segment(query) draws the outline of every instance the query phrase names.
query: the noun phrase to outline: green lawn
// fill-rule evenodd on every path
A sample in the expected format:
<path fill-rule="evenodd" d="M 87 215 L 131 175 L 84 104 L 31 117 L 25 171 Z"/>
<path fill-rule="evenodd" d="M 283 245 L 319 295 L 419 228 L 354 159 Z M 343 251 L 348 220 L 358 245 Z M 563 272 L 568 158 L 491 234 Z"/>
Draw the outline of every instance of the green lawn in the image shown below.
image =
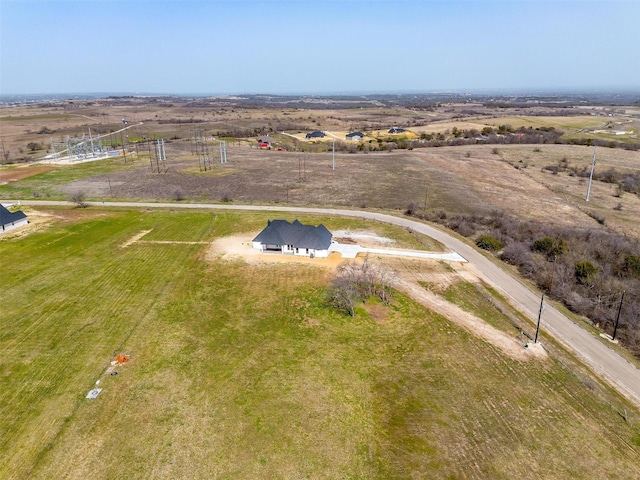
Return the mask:
<path fill-rule="evenodd" d="M 0 185 L 0 198 L 23 199 L 43 198 L 52 199 L 66 199 L 67 195 L 61 192 L 57 187 L 74 181 L 93 176 L 117 171 L 130 170 L 135 168 L 146 161 L 140 159 L 133 162 L 124 163 L 121 157 L 111 159 L 67 165 L 56 166 L 53 170 L 22 179 L 18 182 Z"/>
<path fill-rule="evenodd" d="M 508 116 L 485 120 L 486 124 L 497 127 L 501 125 L 509 125 L 515 129 L 522 127 L 530 127 L 534 128 L 551 127 L 569 134 L 581 129 L 585 128 L 602 126 L 607 122 L 607 118 L 586 116 L 569 116 L 565 117 L 559 116 Z"/>
<path fill-rule="evenodd" d="M 632 419 L 638 414 L 616 396 L 602 397 L 556 360 L 518 362 L 398 293 L 382 319 L 375 320 L 360 307 L 354 320 L 324 306 L 323 293 L 332 271 L 307 264 L 247 264 L 239 260 L 205 260 L 207 245 L 179 243 L 135 243 L 123 249 L 121 245 L 142 230 L 152 230 L 144 239 L 201 242 L 240 232 L 258 231 L 270 216 L 257 214 L 92 209 L 51 211 L 73 215 L 29 236 L 0 240 L 0 282 L 3 294 L 0 331 L 0 478 L 484 478 L 631 478 L 640 477 L 640 434 L 609 405 L 626 406 Z M 118 368 L 116 377 L 103 373 L 117 353 L 129 354 L 132 362 Z M 103 391 L 95 401 L 83 398 L 99 379 Z M 345 228 L 347 220 L 322 218 L 328 228 Z"/>

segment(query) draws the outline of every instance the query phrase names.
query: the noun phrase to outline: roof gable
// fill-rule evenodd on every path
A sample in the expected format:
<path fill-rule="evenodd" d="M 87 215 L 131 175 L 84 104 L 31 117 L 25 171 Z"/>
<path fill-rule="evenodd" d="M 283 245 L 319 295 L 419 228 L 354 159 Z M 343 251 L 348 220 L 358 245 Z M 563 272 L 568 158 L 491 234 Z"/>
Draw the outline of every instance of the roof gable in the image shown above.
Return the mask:
<path fill-rule="evenodd" d="M 321 138 L 325 137 L 325 133 L 321 131 L 313 131 L 315 132 L 308 133 L 306 134 L 306 138 Z"/>
<path fill-rule="evenodd" d="M 325 226 L 321 224 L 317 226 L 301 224 L 297 219 L 291 223 L 285 220 L 277 220 L 269 221 L 267 225 L 252 241 L 272 245 L 292 245 L 299 248 L 309 248 L 318 250 L 322 249 L 326 249 L 331 245 L 332 234 Z"/>
<path fill-rule="evenodd" d="M 0 204 L 0 226 L 8 225 L 8 224 L 27 218 L 26 214 L 21 211 L 11 212 L 6 208 Z"/>

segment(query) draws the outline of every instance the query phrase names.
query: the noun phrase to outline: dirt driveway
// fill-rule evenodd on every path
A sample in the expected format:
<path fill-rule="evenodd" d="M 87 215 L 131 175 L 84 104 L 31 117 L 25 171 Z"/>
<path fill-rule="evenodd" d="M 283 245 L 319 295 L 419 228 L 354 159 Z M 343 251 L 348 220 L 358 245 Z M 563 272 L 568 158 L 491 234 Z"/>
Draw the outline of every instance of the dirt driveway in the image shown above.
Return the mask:
<path fill-rule="evenodd" d="M 422 287 L 420 281 L 433 281 L 436 277 L 429 273 L 418 273 L 413 269 L 400 269 L 395 270 L 395 287 L 429 309 L 439 314 L 478 337 L 498 348 L 509 357 L 522 361 L 530 360 L 534 358 L 546 358 L 546 352 L 540 348 L 525 348 L 525 342 L 514 337 L 488 324 L 481 319 Z M 346 261 L 354 261 L 350 259 L 343 259 L 340 254 L 334 252 L 327 259 L 317 258 L 299 257 L 277 253 L 263 253 L 251 247 L 253 235 L 241 235 L 221 238 L 214 241 L 207 251 L 205 258 L 209 261 L 220 259 L 242 259 L 248 263 L 254 265 L 273 263 L 291 263 L 310 264 L 334 270 L 337 266 Z M 368 247 L 388 243 L 384 237 L 377 237 L 369 232 L 353 232 L 351 237 L 342 232 L 341 241 L 358 242 Z M 443 282 L 450 282 L 464 279 L 462 275 L 452 272 Z M 478 281 L 480 280 L 468 269 L 463 274 L 465 280 Z M 420 259 L 424 262 L 435 262 L 430 259 Z M 359 256 L 356 261 L 360 260 L 364 257 Z"/>

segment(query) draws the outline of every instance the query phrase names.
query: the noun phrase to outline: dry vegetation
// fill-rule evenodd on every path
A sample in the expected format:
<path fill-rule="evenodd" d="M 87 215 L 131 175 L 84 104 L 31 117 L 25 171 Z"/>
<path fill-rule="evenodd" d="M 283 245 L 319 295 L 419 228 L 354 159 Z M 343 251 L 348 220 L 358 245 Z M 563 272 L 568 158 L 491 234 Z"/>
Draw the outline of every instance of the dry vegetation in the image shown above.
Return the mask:
<path fill-rule="evenodd" d="M 525 341 L 516 324 L 519 316 L 506 302 L 465 274 L 435 261 L 389 260 L 385 263 L 425 292 L 426 308 L 397 291 L 389 305 L 371 300 L 355 308 L 355 317 L 348 317 L 325 305 L 324 293 L 333 276 L 332 270 L 299 263 L 246 263 L 233 257 L 205 256 L 212 241 L 258 231 L 269 217 L 263 213 L 248 214 L 92 209 L 44 209 L 55 220 L 47 229 L 0 243 L 6 263 L 0 273 L 7 303 L 2 315 L 0 425 L 1 477 L 6 478 L 114 478 L 151 476 L 155 478 L 337 478 L 422 478 L 445 477 L 484 478 L 617 478 L 640 475 L 640 434 L 636 411 L 561 353 L 548 359 L 515 357 L 501 346 L 448 318 L 456 310 L 465 318 L 483 319 L 512 343 Z M 400 246 L 416 246 L 408 232 L 363 221 L 317 218 L 332 229 L 352 228 L 394 238 Z M 107 374 L 108 363 L 123 352 L 131 361 Z M 103 390 L 94 401 L 84 397 L 98 379 Z"/>
<path fill-rule="evenodd" d="M 640 475 L 636 411 L 599 384 L 558 349 L 549 360 L 524 361 L 512 346 L 526 343 L 532 325 L 466 270 L 429 262 L 382 260 L 399 278 L 391 305 L 371 300 L 354 306 L 350 320 L 325 305 L 325 290 L 335 273 L 307 264 L 240 262 L 234 256 L 211 254 L 209 243 L 221 248 L 225 238 L 248 238 L 268 217 L 98 210 L 93 208 L 43 211 L 27 235 L 10 235 L 3 240 L 2 283 L 14 306 L 2 313 L 0 388 L 8 393 L 0 402 L 0 452 L 7 460 L 0 468 L 0 475 L 84 478 L 89 474 L 113 478 L 138 474 L 162 478 L 213 477 L 232 478 L 297 477 L 426 478 L 430 477 L 503 478 L 579 477 L 618 478 Z M 27 145 L 87 132 L 106 133 L 120 128 L 122 116 L 138 126 L 131 128 L 128 163 L 121 158 L 72 166 L 36 165 L 2 167 L 0 197 L 64 199 L 80 194 L 88 200 L 156 200 L 334 206 L 405 211 L 443 223 L 474 239 L 483 232 L 508 243 L 508 233 L 498 234 L 498 223 L 521 232 L 593 232 L 590 238 L 640 240 L 640 198 L 615 182 L 640 172 L 640 152 L 599 147 L 597 173 L 613 169 L 620 177 L 596 177 L 587 203 L 584 170 L 590 166 L 593 148 L 573 145 L 471 145 L 397 150 L 398 141 L 376 142 L 384 151 L 361 153 L 342 144 L 333 168 L 329 142 L 305 142 L 275 132 L 378 130 L 400 125 L 419 134 L 509 124 L 516 128 L 550 124 L 571 134 L 621 120 L 590 116 L 561 117 L 554 106 L 515 112 L 498 105 L 440 104 L 401 107 L 379 99 L 347 109 L 322 102 L 271 107 L 156 99 L 150 103 L 114 99 L 2 109 L 2 143 L 10 158 L 41 158 L 45 150 L 28 151 Z M 567 266 L 561 268 L 531 249 L 533 240 L 517 240 L 545 280 L 556 274 L 556 286 L 570 284 L 572 261 L 607 261 L 570 241 Z M 228 162 L 203 171 L 191 139 L 196 128 L 228 137 Z M 116 377 L 104 378 L 105 392 L 93 404 L 82 399 L 115 352 L 132 353 L 132 362 Z M 143 136 L 167 139 L 168 171 L 154 174 L 145 145 L 133 143 Z M 362 222 L 357 227 L 392 237 L 409 248 L 438 248 L 408 232 Z M 286 151 L 258 150 L 256 137 L 269 132 Z M 354 221 L 325 219 L 332 228 L 352 228 Z M 634 311 L 624 310 L 624 330 L 632 331 Z M 637 137 L 637 117 L 623 120 Z M 611 296 L 621 285 L 609 282 Z"/>

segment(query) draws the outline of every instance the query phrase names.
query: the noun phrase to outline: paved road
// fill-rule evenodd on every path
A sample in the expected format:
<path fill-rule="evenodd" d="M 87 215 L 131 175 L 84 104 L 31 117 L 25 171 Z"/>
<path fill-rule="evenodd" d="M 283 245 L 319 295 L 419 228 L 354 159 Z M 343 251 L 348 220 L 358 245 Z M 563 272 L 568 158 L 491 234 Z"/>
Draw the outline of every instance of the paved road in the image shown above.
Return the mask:
<path fill-rule="evenodd" d="M 407 218 L 374 212 L 334 209 L 293 207 L 197 204 L 115 202 L 106 202 L 110 206 L 153 208 L 213 209 L 255 211 L 266 211 L 315 214 L 326 216 L 346 216 L 383 222 L 410 229 L 433 238 L 469 261 L 480 277 L 499 290 L 534 322 L 537 318 L 540 301 L 539 294 L 534 292 L 470 246 L 445 232 L 433 227 Z M 640 407 L 640 370 L 591 334 L 576 324 L 550 305 L 547 305 L 542 315 L 541 330 L 547 331 L 555 338 L 575 353 L 601 377 L 607 381 L 631 401 Z M 22 201 L 26 205 L 69 205 L 69 202 L 35 201 Z M 101 206 L 103 202 L 88 202 L 92 205 Z M 8 200 L 2 203 L 19 203 Z"/>

